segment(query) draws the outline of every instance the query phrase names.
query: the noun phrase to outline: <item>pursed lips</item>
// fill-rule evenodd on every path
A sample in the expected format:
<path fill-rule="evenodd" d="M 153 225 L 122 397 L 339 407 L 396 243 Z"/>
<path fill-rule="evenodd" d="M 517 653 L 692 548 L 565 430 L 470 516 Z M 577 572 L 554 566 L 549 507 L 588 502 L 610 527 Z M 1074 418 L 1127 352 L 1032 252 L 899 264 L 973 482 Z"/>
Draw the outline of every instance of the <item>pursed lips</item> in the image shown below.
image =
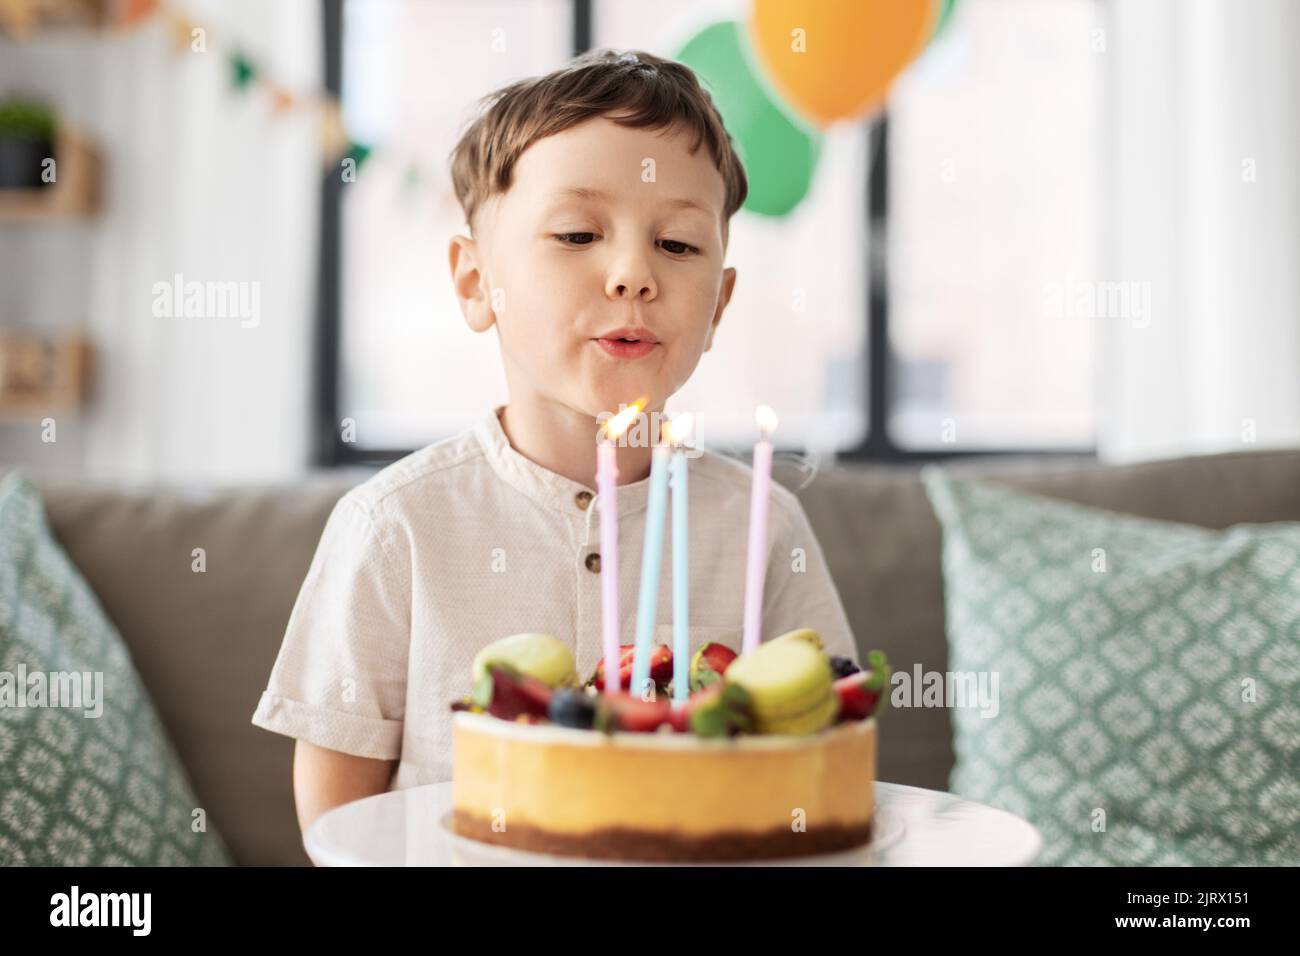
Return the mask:
<path fill-rule="evenodd" d="M 615 358 L 630 359 L 640 358 L 651 353 L 659 343 L 651 336 L 644 338 L 634 337 L 636 333 L 630 333 L 626 335 L 617 335 L 612 334 L 592 340 L 607 354 Z"/>
<path fill-rule="evenodd" d="M 647 329 L 642 327 L 628 326 L 610 330 L 596 337 L 595 341 L 618 341 L 647 342 L 651 344 L 658 344 L 658 338 Z"/>

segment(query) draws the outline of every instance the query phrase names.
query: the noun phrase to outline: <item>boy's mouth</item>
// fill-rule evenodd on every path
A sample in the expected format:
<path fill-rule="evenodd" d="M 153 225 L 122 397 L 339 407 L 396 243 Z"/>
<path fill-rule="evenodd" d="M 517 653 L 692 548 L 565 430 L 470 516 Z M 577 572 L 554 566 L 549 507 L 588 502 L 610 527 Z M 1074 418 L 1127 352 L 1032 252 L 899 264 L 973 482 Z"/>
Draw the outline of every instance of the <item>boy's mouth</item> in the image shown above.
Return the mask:
<path fill-rule="evenodd" d="M 656 347 L 657 343 L 649 341 L 636 341 L 620 338 L 615 339 L 605 338 L 593 340 L 608 354 L 617 358 L 633 359 L 642 357 L 648 354 Z"/>
<path fill-rule="evenodd" d="M 658 343 L 657 338 L 646 329 L 629 327 L 613 330 L 593 340 L 608 354 L 618 358 L 639 358 L 650 353 Z"/>

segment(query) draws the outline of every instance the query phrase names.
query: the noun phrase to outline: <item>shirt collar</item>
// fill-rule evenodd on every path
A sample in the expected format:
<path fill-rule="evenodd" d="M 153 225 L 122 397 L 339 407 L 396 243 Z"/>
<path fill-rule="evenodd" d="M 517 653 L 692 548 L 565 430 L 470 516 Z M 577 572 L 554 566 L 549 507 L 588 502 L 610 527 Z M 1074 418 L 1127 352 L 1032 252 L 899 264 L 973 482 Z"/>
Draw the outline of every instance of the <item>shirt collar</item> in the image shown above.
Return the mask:
<path fill-rule="evenodd" d="M 599 498 L 592 488 L 545 468 L 518 452 L 510 443 L 501 424 L 500 415 L 505 406 L 498 405 L 482 416 L 475 428 L 477 438 L 491 467 L 502 480 L 540 504 L 573 516 L 581 516 L 582 511 L 576 503 L 578 494 L 584 491 L 594 496 L 588 512 L 598 506 Z M 646 508 L 650 480 L 648 476 L 636 482 L 617 486 L 618 513 L 621 517 Z M 596 448 L 593 438 L 592 455 L 594 461 Z"/>

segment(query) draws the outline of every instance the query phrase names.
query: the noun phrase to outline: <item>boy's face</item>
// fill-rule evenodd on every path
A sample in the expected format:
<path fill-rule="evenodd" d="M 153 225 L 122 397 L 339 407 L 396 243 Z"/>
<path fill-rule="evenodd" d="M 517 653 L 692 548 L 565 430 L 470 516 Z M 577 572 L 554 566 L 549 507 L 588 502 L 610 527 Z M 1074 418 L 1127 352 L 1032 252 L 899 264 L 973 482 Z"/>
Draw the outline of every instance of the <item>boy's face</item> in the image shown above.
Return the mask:
<path fill-rule="evenodd" d="M 477 238 L 453 237 L 450 254 L 454 283 L 468 324 L 478 332 L 497 326 L 512 401 L 527 399 L 550 401 L 592 417 L 644 396 L 648 409 L 657 409 L 688 380 L 711 339 L 734 287 L 735 269 L 723 268 L 723 180 L 704 146 L 691 155 L 689 134 L 672 128 L 656 131 L 621 127 L 603 116 L 536 142 L 516 162 L 512 187 L 483 205 L 476 220 Z M 606 346 L 599 339 L 627 327 L 642 329 L 657 342 L 632 349 Z"/>

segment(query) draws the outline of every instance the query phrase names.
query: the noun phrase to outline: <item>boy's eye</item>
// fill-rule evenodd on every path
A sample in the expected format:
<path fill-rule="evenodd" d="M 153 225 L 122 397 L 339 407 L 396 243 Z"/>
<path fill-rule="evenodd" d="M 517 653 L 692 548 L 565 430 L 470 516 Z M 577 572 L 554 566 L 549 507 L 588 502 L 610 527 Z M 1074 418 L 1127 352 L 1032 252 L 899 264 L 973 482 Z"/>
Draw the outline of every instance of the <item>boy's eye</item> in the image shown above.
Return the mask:
<path fill-rule="evenodd" d="M 661 240 L 661 246 L 668 252 L 672 254 L 699 253 L 699 249 L 689 244 L 679 241 L 678 240 Z"/>
<path fill-rule="evenodd" d="M 563 243 L 574 245 L 588 245 L 595 241 L 596 235 L 592 232 L 567 232 L 553 235 L 552 237 Z M 666 251 L 673 255 L 698 254 L 700 250 L 696 247 L 682 241 L 665 239 L 659 241 L 660 246 Z"/>

